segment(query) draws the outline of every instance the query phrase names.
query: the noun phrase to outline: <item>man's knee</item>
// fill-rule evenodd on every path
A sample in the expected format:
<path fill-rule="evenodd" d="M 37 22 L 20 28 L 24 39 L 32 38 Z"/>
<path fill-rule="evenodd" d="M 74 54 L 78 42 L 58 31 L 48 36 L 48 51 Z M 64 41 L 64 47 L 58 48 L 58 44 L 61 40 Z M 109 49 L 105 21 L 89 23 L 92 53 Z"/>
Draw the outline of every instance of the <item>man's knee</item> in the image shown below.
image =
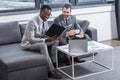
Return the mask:
<path fill-rule="evenodd" d="M 45 48 L 43 47 L 47 47 L 47 44 L 43 42 L 41 42 L 39 43 L 40 47 Z"/>

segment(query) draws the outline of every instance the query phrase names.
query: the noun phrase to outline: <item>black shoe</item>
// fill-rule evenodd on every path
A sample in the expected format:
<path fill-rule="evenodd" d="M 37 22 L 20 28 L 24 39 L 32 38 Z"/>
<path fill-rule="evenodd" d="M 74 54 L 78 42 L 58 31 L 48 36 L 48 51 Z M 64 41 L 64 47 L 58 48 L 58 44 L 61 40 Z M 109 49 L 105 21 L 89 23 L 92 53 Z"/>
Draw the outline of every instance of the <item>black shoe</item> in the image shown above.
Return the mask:
<path fill-rule="evenodd" d="M 58 67 L 62 67 L 67 65 L 64 63 L 60 63 L 59 62 Z"/>
<path fill-rule="evenodd" d="M 48 76 L 55 79 L 61 79 L 62 78 L 61 75 L 60 75 L 54 70 L 49 72 L 48 71 Z"/>
<path fill-rule="evenodd" d="M 71 59 L 70 59 L 66 61 L 66 65 L 71 65 L 72 64 Z"/>
<path fill-rule="evenodd" d="M 76 58 L 75 56 L 74 61 L 80 63 L 87 62 L 84 60 L 82 60 L 77 57 Z"/>
<path fill-rule="evenodd" d="M 71 59 L 72 58 L 68 55 L 66 55 L 66 65 L 71 65 L 72 64 Z"/>

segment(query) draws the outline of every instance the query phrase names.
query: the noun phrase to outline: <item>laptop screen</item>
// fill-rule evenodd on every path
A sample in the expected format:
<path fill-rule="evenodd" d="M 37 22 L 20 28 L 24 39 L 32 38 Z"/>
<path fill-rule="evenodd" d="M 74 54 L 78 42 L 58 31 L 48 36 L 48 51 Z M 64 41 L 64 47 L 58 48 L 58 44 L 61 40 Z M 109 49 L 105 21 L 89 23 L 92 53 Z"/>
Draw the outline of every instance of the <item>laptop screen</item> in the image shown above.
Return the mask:
<path fill-rule="evenodd" d="M 88 43 L 87 39 L 79 39 L 75 40 L 69 40 L 69 52 L 72 53 L 82 53 L 80 52 L 84 53 L 88 52 Z"/>

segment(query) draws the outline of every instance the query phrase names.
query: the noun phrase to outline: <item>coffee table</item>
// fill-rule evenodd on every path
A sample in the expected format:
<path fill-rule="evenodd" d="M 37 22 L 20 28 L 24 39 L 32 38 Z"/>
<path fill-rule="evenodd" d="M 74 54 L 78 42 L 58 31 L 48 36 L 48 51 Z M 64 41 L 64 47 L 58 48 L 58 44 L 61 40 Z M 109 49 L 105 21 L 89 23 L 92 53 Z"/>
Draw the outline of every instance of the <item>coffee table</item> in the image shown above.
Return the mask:
<path fill-rule="evenodd" d="M 82 52 L 76 53 L 69 53 L 69 48 L 68 46 L 69 44 L 61 46 L 57 46 L 56 55 L 56 68 L 64 74 L 72 79 L 76 79 L 86 77 L 88 76 L 97 74 L 105 72 L 110 71 L 113 69 L 113 57 L 114 51 L 113 47 L 107 45 L 94 41 L 88 41 L 88 52 L 86 53 L 80 53 Z M 67 66 L 59 67 L 58 66 L 58 51 L 60 51 L 70 56 L 71 56 L 72 60 L 72 64 Z M 83 63 L 75 63 L 74 61 L 74 57 L 86 56 L 87 55 L 92 55 L 88 57 L 91 57 L 92 59 L 87 61 Z M 109 65 L 105 63 L 107 63 L 110 62 L 110 64 Z M 103 55 L 102 57 L 98 57 L 99 54 L 99 56 Z M 105 59 L 103 60 L 103 57 L 105 57 Z M 79 70 L 81 73 L 78 73 Z M 105 61 L 102 63 L 101 61 Z M 79 74 L 81 74 L 82 73 L 82 75 L 78 75 Z M 96 71 L 94 71 L 95 69 L 96 69 Z M 97 70 L 101 70 L 99 71 L 97 71 Z M 76 76 L 77 73 L 78 76 Z M 101 60 L 96 60 L 99 59 Z M 108 57 L 109 55 L 109 59 Z M 91 71 L 92 69 L 93 71 Z M 105 54 L 107 55 L 104 55 Z M 87 72 L 89 73 L 86 73 Z"/>

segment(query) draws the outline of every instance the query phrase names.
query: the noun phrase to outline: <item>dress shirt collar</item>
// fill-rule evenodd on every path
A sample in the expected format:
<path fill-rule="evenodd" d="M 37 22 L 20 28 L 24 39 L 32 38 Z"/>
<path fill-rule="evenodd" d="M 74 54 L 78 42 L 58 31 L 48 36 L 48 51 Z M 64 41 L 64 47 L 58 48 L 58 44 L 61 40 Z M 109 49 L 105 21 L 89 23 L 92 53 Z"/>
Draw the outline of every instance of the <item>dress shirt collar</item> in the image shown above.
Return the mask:
<path fill-rule="evenodd" d="M 66 18 L 63 17 L 64 19 L 65 20 L 70 18 L 70 15 Z"/>

